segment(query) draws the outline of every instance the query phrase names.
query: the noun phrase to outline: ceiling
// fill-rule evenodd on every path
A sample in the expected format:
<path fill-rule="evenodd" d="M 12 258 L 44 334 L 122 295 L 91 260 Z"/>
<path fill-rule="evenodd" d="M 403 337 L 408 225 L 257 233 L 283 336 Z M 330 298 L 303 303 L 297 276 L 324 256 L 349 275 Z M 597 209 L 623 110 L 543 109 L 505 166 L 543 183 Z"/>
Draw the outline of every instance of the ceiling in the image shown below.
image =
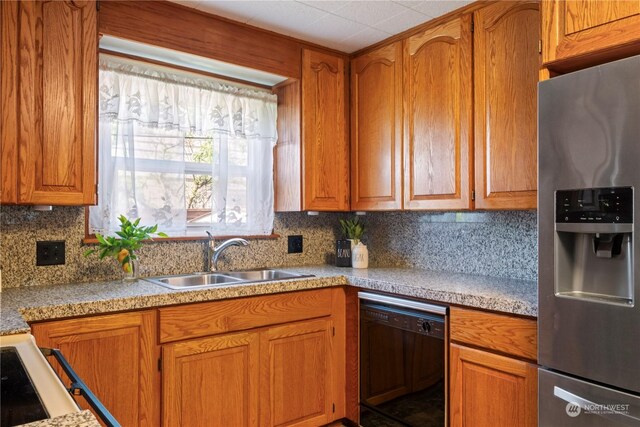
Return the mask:
<path fill-rule="evenodd" d="M 173 2 L 254 26 L 266 29 L 348 53 L 356 51 L 408 29 L 471 3 L 465 0 L 409 0 L 339 1 L 321 0 L 305 1 L 293 0 L 235 1 L 203 0 L 171 0 Z"/>

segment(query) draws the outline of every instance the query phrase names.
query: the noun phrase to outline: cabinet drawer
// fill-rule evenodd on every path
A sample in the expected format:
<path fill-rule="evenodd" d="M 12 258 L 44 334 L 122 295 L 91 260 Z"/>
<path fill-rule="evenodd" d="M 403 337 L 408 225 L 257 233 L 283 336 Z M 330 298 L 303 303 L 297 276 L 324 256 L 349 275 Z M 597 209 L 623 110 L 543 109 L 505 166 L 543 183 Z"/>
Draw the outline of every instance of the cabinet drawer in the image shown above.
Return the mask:
<path fill-rule="evenodd" d="M 257 297 L 200 303 L 163 308 L 159 309 L 160 335 L 160 342 L 162 343 L 260 327 L 282 323 L 331 315 L 332 293 L 331 288 L 313 291 L 305 291 L 285 294 L 265 295 Z"/>
<path fill-rule="evenodd" d="M 537 360 L 537 324 L 536 320 L 466 309 L 451 307 L 450 312 L 450 335 L 451 341 L 469 344 L 532 360 Z"/>

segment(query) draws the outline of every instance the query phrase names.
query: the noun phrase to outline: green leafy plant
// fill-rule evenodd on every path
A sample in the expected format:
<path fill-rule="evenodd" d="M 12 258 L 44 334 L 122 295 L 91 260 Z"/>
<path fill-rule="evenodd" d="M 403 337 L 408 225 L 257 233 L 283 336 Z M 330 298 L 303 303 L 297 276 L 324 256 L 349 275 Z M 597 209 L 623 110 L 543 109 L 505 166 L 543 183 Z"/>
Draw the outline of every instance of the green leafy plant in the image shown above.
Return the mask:
<path fill-rule="evenodd" d="M 360 221 L 358 217 L 353 218 L 355 219 L 349 220 L 339 219 L 341 227 L 343 233 L 346 238 L 354 240 L 354 244 L 358 244 L 362 237 L 365 231 L 365 225 Z"/>
<path fill-rule="evenodd" d="M 122 267 L 123 271 L 130 273 L 133 271 L 131 261 L 137 259 L 136 253 L 142 246 L 144 240 L 153 240 L 152 236 L 155 235 L 159 237 L 168 237 L 165 233 L 157 231 L 158 227 L 157 224 L 153 226 L 140 226 L 140 217 L 132 222 L 123 215 L 120 215 L 119 219 L 120 223 L 120 230 L 114 233 L 119 237 L 111 236 L 104 236 L 100 234 L 95 234 L 99 243 L 97 249 L 90 249 L 84 252 L 85 257 L 98 252 L 100 260 L 108 256 L 112 256 L 118 260 Z"/>

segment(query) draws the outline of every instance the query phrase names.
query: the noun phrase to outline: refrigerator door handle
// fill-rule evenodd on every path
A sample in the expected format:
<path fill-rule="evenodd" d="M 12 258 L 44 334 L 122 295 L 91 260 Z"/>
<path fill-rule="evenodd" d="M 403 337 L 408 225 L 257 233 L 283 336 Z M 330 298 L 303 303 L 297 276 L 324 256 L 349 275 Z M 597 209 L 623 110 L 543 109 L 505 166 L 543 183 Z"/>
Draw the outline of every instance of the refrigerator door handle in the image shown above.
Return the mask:
<path fill-rule="evenodd" d="M 606 413 L 594 412 L 590 413 L 601 416 L 603 418 L 625 425 L 637 427 L 640 419 L 629 414 L 609 408 L 605 405 L 598 404 L 574 394 L 557 386 L 554 386 L 554 396 L 559 398 L 569 403 L 575 404 L 584 410 L 595 407 L 602 407 L 606 408 Z"/>

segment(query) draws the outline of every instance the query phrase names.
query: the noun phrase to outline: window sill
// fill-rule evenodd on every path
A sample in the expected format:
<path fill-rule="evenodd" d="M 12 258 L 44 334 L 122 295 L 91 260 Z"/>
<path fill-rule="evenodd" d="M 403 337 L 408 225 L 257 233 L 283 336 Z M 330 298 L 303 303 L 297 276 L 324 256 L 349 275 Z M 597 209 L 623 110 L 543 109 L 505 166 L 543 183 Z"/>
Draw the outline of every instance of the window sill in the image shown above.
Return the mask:
<path fill-rule="evenodd" d="M 207 236 L 186 236 L 182 237 L 155 238 L 151 240 L 142 241 L 145 243 L 178 242 L 183 241 L 204 241 L 210 238 Z M 273 240 L 282 237 L 278 234 L 273 233 L 269 235 L 262 235 L 240 236 L 235 235 L 221 236 L 214 236 L 215 241 L 225 240 L 231 238 L 238 237 L 250 240 Z M 99 243 L 95 235 L 87 235 L 82 239 L 82 243 L 86 245 L 91 245 Z"/>

